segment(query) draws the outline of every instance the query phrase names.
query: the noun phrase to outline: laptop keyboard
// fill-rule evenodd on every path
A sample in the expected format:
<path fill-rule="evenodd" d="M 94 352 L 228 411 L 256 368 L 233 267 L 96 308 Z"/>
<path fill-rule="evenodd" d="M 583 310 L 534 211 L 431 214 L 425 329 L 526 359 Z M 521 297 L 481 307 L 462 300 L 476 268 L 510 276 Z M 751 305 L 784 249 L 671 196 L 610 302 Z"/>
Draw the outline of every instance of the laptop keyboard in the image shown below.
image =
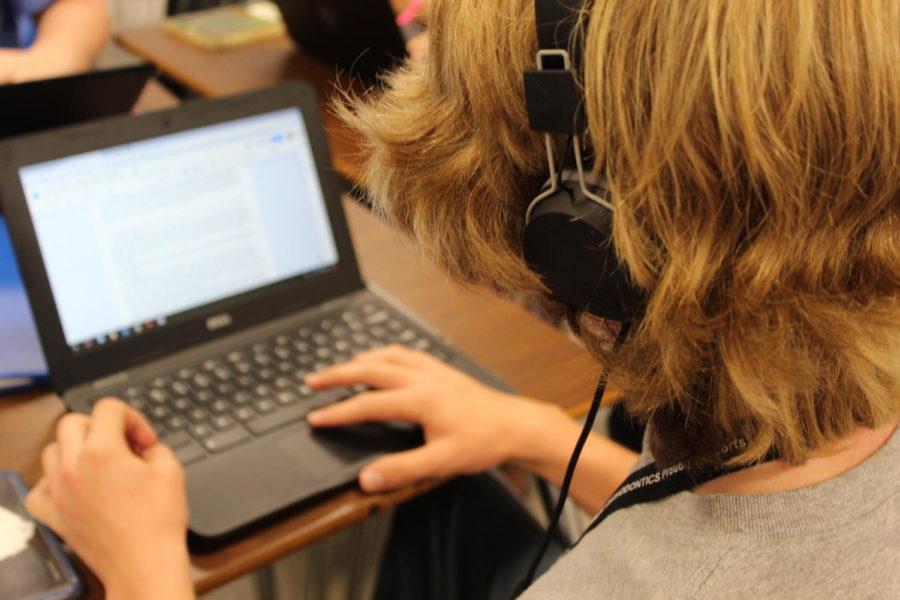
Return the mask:
<path fill-rule="evenodd" d="M 305 385 L 304 380 L 310 372 L 348 360 L 361 351 L 394 343 L 429 352 L 443 360 L 450 358 L 433 340 L 384 303 L 368 302 L 352 309 L 341 309 L 315 322 L 230 351 L 178 369 L 174 372 L 116 391 L 123 400 L 143 413 L 159 434 L 161 441 L 172 447 L 183 465 L 247 442 L 282 426 L 302 420 L 311 410 L 348 397 L 361 390 L 333 389 L 317 392 Z"/>

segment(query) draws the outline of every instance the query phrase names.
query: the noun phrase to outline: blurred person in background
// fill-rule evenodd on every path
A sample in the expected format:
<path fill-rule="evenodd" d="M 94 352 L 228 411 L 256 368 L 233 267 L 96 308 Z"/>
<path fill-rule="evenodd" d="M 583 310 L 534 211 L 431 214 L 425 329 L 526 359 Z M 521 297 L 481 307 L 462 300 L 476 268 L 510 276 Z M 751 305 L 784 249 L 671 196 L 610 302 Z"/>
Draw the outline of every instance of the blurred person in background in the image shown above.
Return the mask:
<path fill-rule="evenodd" d="M 0 84 L 12 83 L 63 76 L 87 70 L 106 39 L 109 31 L 109 18 L 105 0 L 0 0 Z"/>

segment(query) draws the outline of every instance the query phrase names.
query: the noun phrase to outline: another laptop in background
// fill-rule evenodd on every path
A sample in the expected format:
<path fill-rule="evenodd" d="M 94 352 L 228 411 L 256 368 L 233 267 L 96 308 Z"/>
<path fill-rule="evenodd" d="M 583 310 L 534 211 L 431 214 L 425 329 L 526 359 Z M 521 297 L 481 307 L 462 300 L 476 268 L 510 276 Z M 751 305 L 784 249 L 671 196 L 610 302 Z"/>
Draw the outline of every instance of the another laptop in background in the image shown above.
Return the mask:
<path fill-rule="evenodd" d="M 58 78 L 6 85 L 0 85 L 0 137 L 18 135 L 129 112 L 149 79 L 155 72 L 155 68 L 148 63 Z M 47 383 L 47 369 L 26 295 L 18 271 L 6 228 L 5 220 L 0 214 L 0 395 Z"/>
<path fill-rule="evenodd" d="M 352 430 L 314 432 L 304 420 L 308 410 L 349 397 L 355 390 L 335 389 L 316 393 L 303 384 L 307 372 L 344 360 L 365 349 L 395 342 L 426 350 L 496 387 L 505 387 L 501 381 L 452 348 L 407 311 L 363 282 L 357 267 L 314 91 L 309 85 L 294 83 L 242 96 L 192 102 L 170 111 L 104 121 L 16 139 L 0 146 L 0 187 L 21 268 L 34 308 L 55 388 L 73 410 L 87 412 L 101 396 L 119 396 L 144 413 L 186 466 L 191 532 L 204 538 L 220 538 L 315 495 L 355 481 L 359 469 L 377 454 L 421 444 L 421 433 L 413 427 L 365 425 Z"/>
<path fill-rule="evenodd" d="M 47 368 L 41 348 L 32 314 L 14 256 L 4 217 L 0 213 L 0 395 L 48 383 Z"/>
<path fill-rule="evenodd" d="M 371 84 L 377 83 L 379 75 L 396 67 L 406 56 L 404 37 L 397 25 L 389 0 L 274 0 L 281 12 L 289 33 L 299 47 L 309 54 L 339 67 L 347 73 Z"/>
<path fill-rule="evenodd" d="M 132 109 L 147 82 L 156 72 L 155 67 L 145 62 L 137 65 L 94 71 L 63 77 L 25 82 L 0 86 L 0 137 L 8 137 L 72 124 L 87 120 L 127 113 Z"/>

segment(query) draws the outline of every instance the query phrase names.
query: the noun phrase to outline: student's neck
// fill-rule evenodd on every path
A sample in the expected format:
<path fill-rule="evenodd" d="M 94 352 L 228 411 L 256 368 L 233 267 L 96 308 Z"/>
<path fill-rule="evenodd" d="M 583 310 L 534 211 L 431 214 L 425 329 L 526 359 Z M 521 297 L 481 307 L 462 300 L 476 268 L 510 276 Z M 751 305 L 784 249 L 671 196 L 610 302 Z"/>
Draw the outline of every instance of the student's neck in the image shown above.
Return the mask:
<path fill-rule="evenodd" d="M 860 428 L 854 433 L 830 445 L 801 465 L 794 466 L 781 459 L 765 463 L 746 469 L 740 470 L 707 482 L 694 489 L 694 493 L 701 496 L 713 494 L 759 494 L 793 490 L 813 485 L 836 477 L 852 469 L 874 455 L 890 438 L 898 427 L 896 423 L 873 430 Z"/>

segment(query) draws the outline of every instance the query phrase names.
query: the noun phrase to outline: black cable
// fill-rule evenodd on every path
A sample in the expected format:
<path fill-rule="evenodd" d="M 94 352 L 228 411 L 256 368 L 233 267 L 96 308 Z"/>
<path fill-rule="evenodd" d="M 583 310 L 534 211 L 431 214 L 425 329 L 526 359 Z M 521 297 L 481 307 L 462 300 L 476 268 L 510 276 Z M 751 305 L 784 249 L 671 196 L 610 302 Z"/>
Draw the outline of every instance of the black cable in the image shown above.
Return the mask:
<path fill-rule="evenodd" d="M 541 560 L 546 552 L 558 526 L 565 504 L 580 454 L 593 427 L 594 422 L 606 390 L 608 371 L 605 367 L 599 379 L 595 393 L 582 430 L 569 461 L 560 490 L 560 494 L 552 517 L 541 545 L 524 578 L 515 589 L 512 598 L 516 598 L 529 587 L 532 582 Z M 614 344 L 614 350 L 618 350 L 625 341 L 631 324 L 624 321 L 621 325 Z"/>

